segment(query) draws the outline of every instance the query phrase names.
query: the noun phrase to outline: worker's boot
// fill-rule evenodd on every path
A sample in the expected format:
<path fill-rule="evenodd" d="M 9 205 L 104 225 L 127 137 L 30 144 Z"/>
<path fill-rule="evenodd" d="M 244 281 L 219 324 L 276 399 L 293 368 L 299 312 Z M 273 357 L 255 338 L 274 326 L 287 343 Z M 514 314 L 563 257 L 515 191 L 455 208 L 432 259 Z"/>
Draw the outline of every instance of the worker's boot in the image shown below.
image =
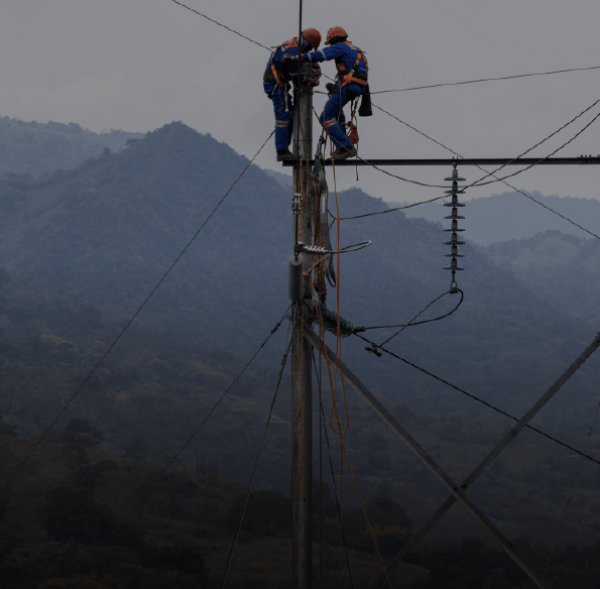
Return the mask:
<path fill-rule="evenodd" d="M 284 149 L 286 150 L 277 150 L 277 160 L 278 162 L 285 161 L 294 161 L 296 158 L 294 154 L 289 151 L 289 149 Z"/>
<path fill-rule="evenodd" d="M 357 151 L 355 147 L 351 145 L 348 146 L 339 148 L 334 152 L 333 156 L 335 160 L 343 160 L 347 159 L 351 157 L 357 157 Z"/>

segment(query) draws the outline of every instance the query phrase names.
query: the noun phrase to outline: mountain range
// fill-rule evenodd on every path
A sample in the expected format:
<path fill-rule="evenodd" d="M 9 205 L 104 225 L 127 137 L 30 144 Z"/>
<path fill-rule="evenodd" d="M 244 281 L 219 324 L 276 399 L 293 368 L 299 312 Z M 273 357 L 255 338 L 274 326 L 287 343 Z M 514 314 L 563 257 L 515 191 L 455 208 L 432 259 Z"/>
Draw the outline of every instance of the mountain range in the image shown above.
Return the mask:
<path fill-rule="evenodd" d="M 252 164 L 203 229 L 196 233 L 249 162 L 230 147 L 179 123 L 172 123 L 127 144 L 120 152 L 104 151 L 72 168 L 38 176 L 11 174 L 0 181 L 0 254 L 4 270 L 0 302 L 0 361 L 4 368 L 0 412 L 25 435 L 33 436 L 44 430 L 184 249 L 190 246 L 55 428 L 63 429 L 70 418 L 84 417 L 105 433 L 105 444 L 123 453 L 136 451 L 152 462 L 174 453 L 288 309 L 287 280 L 291 225 L 290 198 L 279 179 Z M 576 313 L 565 303 L 579 277 L 554 282 L 551 297 L 539 285 L 542 277 L 565 273 L 552 267 L 553 254 L 531 256 L 533 263 L 520 274 L 522 252 L 539 246 L 520 242 L 511 249 L 467 243 L 459 285 L 465 296 L 462 306 L 448 319 L 406 329 L 388 345 L 399 355 L 514 415 L 522 414 L 552 383 L 596 336 L 597 298 L 589 297 L 586 313 Z M 341 223 L 341 246 L 370 239 L 371 247 L 341 257 L 340 313 L 362 327 L 404 324 L 449 287 L 450 275 L 444 271 L 446 247 L 439 224 L 395 212 Z M 353 337 L 343 341 L 343 357 L 353 370 L 456 478 L 464 477 L 513 422 L 391 357 L 378 358 L 363 351 L 364 342 Z M 573 470 L 572 453 L 547 440 L 525 432 L 473 489 L 473 494 L 513 534 L 539 537 L 554 531 Z M 271 394 L 288 327 L 285 322 L 248 373 L 195 439 L 198 447 L 227 480 L 246 481 Z M 351 424 L 346 436 L 364 497 L 393 496 L 417 523 L 445 496 L 433 479 L 365 408 L 361 401 L 348 395 Z M 533 423 L 574 446 L 583 447 L 598 400 L 597 381 L 600 358 L 592 357 Z M 287 387 L 277 404 L 258 480 L 262 487 L 288 492 L 289 391 Z M 572 507 L 568 533 L 590 540 L 599 524 L 593 490 L 600 478 L 596 465 L 586 462 L 581 475 L 585 480 Z M 338 195 L 342 217 L 386 209 L 385 202 L 354 188 Z M 477 528 L 459 513 L 451 515 L 444 529 L 477 534 Z M 458 295 L 447 295 L 426 312 L 425 319 L 444 314 L 455 306 Z M 591 274 L 599 269 L 591 250 L 577 267 Z M 373 341 L 383 342 L 394 330 L 367 330 Z M 323 387 L 325 413 L 331 406 L 330 393 Z M 593 436 L 588 451 L 597 453 L 599 438 Z M 579 239 L 574 247 L 582 253 L 589 244 Z M 328 304 L 335 308 L 335 290 L 330 290 Z M 533 281 L 532 267 L 540 268 L 538 283 Z M 332 453 L 340 450 L 332 436 Z"/>

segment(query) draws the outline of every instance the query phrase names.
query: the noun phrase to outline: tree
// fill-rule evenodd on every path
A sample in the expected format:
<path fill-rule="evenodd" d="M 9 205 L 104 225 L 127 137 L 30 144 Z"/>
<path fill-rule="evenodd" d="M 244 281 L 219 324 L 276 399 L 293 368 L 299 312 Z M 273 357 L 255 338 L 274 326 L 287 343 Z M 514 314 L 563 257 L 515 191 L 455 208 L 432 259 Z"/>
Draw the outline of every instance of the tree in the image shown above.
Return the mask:
<path fill-rule="evenodd" d="M 292 520 L 291 499 L 275 491 L 263 490 L 257 490 L 250 494 L 243 521 L 242 530 L 260 536 L 278 536 L 290 534 Z M 243 494 L 228 512 L 227 524 L 233 529 L 237 526 L 245 498 Z"/>
<path fill-rule="evenodd" d="M 400 550 L 410 536 L 411 530 L 411 524 L 403 507 L 391 498 L 379 498 L 368 502 L 365 506 L 373 533 L 377 541 L 379 550 L 384 557 L 390 557 Z M 349 547 L 375 553 L 375 548 L 366 519 L 361 508 L 351 508 L 344 512 L 344 529 L 346 533 L 346 542 Z"/>
<path fill-rule="evenodd" d="M 178 549 L 180 548 L 169 548 L 145 562 L 143 567 L 152 568 L 166 568 L 178 571 L 187 575 L 196 575 L 196 586 L 202 589 L 208 587 L 208 577 L 203 556 L 199 553 L 190 548 Z"/>
<path fill-rule="evenodd" d="M 75 443 L 87 446 L 95 446 L 101 443 L 104 437 L 103 432 L 99 432 L 96 428 L 91 425 L 88 419 L 78 418 L 72 418 L 67 424 L 63 433 L 63 442 L 68 443 Z"/>
<path fill-rule="evenodd" d="M 16 431 L 18 426 L 15 425 L 4 423 L 4 418 L 2 414 L 0 414 L 0 435 L 6 435 L 14 437 L 18 436 L 17 435 Z"/>
<path fill-rule="evenodd" d="M 95 502 L 87 490 L 75 488 L 60 487 L 49 491 L 46 495 L 45 519 L 47 536 L 51 540 L 63 541 L 74 540 L 87 544 L 103 543 L 108 542 L 112 538 L 118 527 L 117 520 L 109 507 Z"/>

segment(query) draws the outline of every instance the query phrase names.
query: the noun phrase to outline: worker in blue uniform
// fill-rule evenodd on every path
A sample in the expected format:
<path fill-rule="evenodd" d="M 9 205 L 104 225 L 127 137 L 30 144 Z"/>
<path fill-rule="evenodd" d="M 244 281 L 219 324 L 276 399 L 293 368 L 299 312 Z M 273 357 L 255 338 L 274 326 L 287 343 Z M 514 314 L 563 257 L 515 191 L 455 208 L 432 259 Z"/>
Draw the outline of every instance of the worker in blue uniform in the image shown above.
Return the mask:
<path fill-rule="evenodd" d="M 368 64 L 364 53 L 347 40 L 348 35 L 342 27 L 337 26 L 329 29 L 325 43 L 331 46 L 319 51 L 303 54 L 303 59 L 318 62 L 334 60 L 338 71 L 337 79 L 334 85 L 328 85 L 330 92 L 330 97 L 326 104 L 320 118 L 321 123 L 328 132 L 336 148 L 334 159 L 344 159 L 358 155 L 356 150 L 341 127 L 346 125 L 343 109 L 346 104 L 359 96 L 368 95 Z M 359 113 L 366 117 L 370 114 Z M 370 113 L 370 104 L 367 111 Z"/>
<path fill-rule="evenodd" d="M 300 51 L 297 37 L 276 48 L 269 60 L 263 78 L 263 85 L 265 93 L 272 100 L 275 114 L 275 142 L 277 153 L 277 161 L 295 160 L 295 156 L 288 150 L 292 137 L 293 130 L 291 97 L 289 93 L 290 82 L 298 83 L 299 69 L 298 58 Z M 318 49 L 321 41 L 321 34 L 315 29 L 310 28 L 302 31 L 302 52 L 307 52 L 311 49 Z M 313 79 L 301 80 L 309 84 L 314 83 Z M 320 76 L 320 70 L 317 66 L 315 77 Z M 295 57 L 295 60 L 290 60 L 289 57 Z"/>

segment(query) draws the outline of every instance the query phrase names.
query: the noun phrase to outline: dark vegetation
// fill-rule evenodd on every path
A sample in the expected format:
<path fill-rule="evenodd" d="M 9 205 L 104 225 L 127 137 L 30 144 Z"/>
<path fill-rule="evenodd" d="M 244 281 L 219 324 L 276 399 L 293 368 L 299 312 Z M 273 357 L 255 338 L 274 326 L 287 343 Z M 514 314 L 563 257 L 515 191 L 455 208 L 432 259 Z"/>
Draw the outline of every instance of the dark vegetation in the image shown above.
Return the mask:
<path fill-rule="evenodd" d="M 517 239 L 489 245 L 483 251 L 499 266 L 511 269 L 519 281 L 550 303 L 557 311 L 569 314 L 583 320 L 589 321 L 591 325 L 598 326 L 600 322 L 600 309 L 598 305 L 600 298 L 600 241 L 596 239 L 583 239 L 554 230 L 547 230 L 527 239 Z"/>
<path fill-rule="evenodd" d="M 0 509 L 12 531 L 22 519 L 31 523 L 7 537 L 2 566 L 17 568 L 12 586 L 21 586 L 22 563 L 35 551 L 52 576 L 74 581 L 135 504 L 141 501 L 140 519 L 132 518 L 89 587 L 117 586 L 130 576 L 146 587 L 151 577 L 158 583 L 203 583 L 202 569 L 180 569 L 193 550 L 213 585 L 220 574 L 260 436 L 284 347 L 286 323 L 182 454 L 177 452 L 287 308 L 287 258 L 289 251 L 289 193 L 253 165 L 71 405 L 31 464 L 10 484 Z M 103 153 L 72 170 L 38 178 L 14 175 L 0 182 L 0 361 L 0 431 L 8 457 L 0 473 L 0 485 L 78 387 L 248 161 L 228 147 L 177 122 L 145 136 L 119 153 Z M 521 415 L 587 346 L 599 329 L 587 320 L 598 315 L 598 299 L 581 295 L 589 310 L 574 318 L 557 297 L 552 300 L 504 263 L 493 264 L 492 252 L 466 246 L 465 271 L 459 278 L 466 297 L 461 310 L 445 321 L 407 329 L 389 346 L 397 353 L 514 414 Z M 394 213 L 342 224 L 342 245 L 372 238 L 372 247 L 342 258 L 342 313 L 358 324 L 403 323 L 448 287 L 449 277 L 441 270 L 444 235 L 435 224 Z M 464 479 L 513 423 L 398 361 L 366 355 L 359 339 L 344 340 L 344 360 L 454 478 Z M 572 452 L 525 431 L 469 491 L 510 538 L 524 537 L 537 570 L 544 567 L 579 463 Z M 446 497 L 439 485 L 349 390 L 350 427 L 344 439 L 383 554 L 387 559 Z M 286 584 L 289 566 L 289 381 L 285 379 L 268 434 L 235 563 L 235 583 Z M 415 587 L 483 587 L 482 574 L 491 587 L 521 586 L 513 564 L 489 546 L 477 543 L 478 561 L 464 556 L 475 548 L 447 538 L 480 536 L 480 529 L 458 508 L 447 515 L 434 531 L 440 538 L 421 549 L 398 577 Z M 600 466 L 584 460 L 553 560 L 552 574 L 599 578 L 596 543 L 600 532 Z M 592 357 L 534 422 L 536 426 L 582 449 L 597 405 L 599 357 Z M 379 567 L 348 472 L 344 479 L 345 530 L 358 575 L 373 576 Z M 324 440 L 326 570 L 335 579 L 339 569 L 339 524 L 327 448 Z M 356 189 L 339 195 L 343 216 L 383 209 L 384 203 Z M 173 472 L 146 498 L 152 478 L 176 457 Z M 575 274 L 552 286 L 566 298 L 580 286 Z M 331 451 L 339 494 L 339 441 L 330 431 Z M 445 558 L 462 562 L 454 580 L 444 567 Z M 445 312 L 455 302 L 446 296 L 427 316 Z M 45 475 L 36 479 L 47 453 L 57 453 Z M 600 437 L 594 432 L 587 453 L 599 457 Z M 265 579 L 264 553 L 272 554 L 273 576 Z M 322 389 L 326 416 L 331 404 L 330 392 Z M 60 511 L 72 504 L 78 518 Z M 588 272 L 598 272 L 591 253 Z M 366 332 L 379 342 L 386 334 Z"/>
<path fill-rule="evenodd" d="M 213 469 L 201 463 L 195 469 L 175 467 L 156 484 L 161 471 L 160 467 L 116 456 L 88 444 L 60 442 L 61 432 L 54 432 L 52 439 L 43 442 L 22 479 L 21 492 L 3 495 L 0 504 L 0 583 L 3 589 L 63 588 L 126 589 L 137 587 L 207 588 L 219 586 L 242 503 L 243 487 L 223 481 Z M 501 550 L 472 536 L 459 541 L 432 537 L 424 543 L 390 576 L 394 587 L 441 589 L 532 587 L 530 583 Z M 251 495 L 228 584 L 233 589 L 256 587 L 279 589 L 290 585 L 289 566 L 291 555 L 289 498 L 276 492 L 256 489 Z M 323 587 L 339 587 L 340 563 L 340 519 L 333 495 L 327 484 L 314 480 L 315 573 L 318 579 L 323 561 Z M 600 542 L 590 546 L 560 546 L 555 550 L 547 578 L 555 587 L 595 588 L 600 564 Z M 364 586 L 382 570 L 361 508 L 344 508 L 343 525 L 344 537 L 355 586 Z M 388 560 L 411 535 L 411 523 L 404 510 L 394 499 L 378 498 L 364 504 L 381 555 Z M 31 447 L 32 441 L 0 436 L 2 455 L 0 474 L 5 477 Z M 545 568 L 550 546 L 516 539 L 516 547 L 538 571 Z M 344 584 L 350 584 L 344 556 L 342 571 Z M 321 488 L 323 492 L 322 521 L 319 499 Z M 132 506 L 139 507 L 131 517 Z"/>

